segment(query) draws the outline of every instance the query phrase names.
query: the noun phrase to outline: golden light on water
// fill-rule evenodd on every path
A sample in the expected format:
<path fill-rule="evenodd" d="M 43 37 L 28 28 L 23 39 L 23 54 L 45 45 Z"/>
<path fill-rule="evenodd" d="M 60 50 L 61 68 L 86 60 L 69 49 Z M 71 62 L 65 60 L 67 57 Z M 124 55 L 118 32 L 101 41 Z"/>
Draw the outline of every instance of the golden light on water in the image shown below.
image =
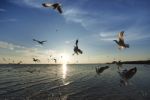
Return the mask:
<path fill-rule="evenodd" d="M 62 78 L 65 79 L 66 79 L 67 71 L 67 64 L 63 64 L 62 67 Z"/>
<path fill-rule="evenodd" d="M 69 56 L 66 54 L 62 54 L 62 59 L 63 63 L 62 68 L 62 78 L 65 79 L 66 79 L 67 71 L 67 63 L 69 60 Z"/>

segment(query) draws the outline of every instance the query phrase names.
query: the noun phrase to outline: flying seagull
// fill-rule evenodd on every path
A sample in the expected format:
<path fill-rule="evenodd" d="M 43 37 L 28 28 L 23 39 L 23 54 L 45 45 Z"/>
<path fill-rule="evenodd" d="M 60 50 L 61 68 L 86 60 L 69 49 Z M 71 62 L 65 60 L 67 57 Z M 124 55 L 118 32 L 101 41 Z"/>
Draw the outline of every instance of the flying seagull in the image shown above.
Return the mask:
<path fill-rule="evenodd" d="M 35 58 L 33 58 L 33 61 L 36 62 L 40 62 L 40 60 Z"/>
<path fill-rule="evenodd" d="M 114 40 L 112 41 L 114 41 L 118 44 L 119 48 L 119 49 L 124 48 L 129 48 L 129 44 L 125 44 L 124 39 L 124 31 L 121 31 L 118 36 L 119 40 L 120 41 Z"/>
<path fill-rule="evenodd" d="M 80 52 L 81 55 L 83 53 L 81 49 L 78 48 L 78 40 L 77 38 L 74 48 L 74 54 L 72 55 L 77 54 L 77 56 Z"/>
<path fill-rule="evenodd" d="M 135 67 L 133 68 L 132 68 L 128 70 L 126 69 L 121 72 L 120 71 L 118 72 L 121 77 L 120 84 L 121 82 L 120 86 L 123 86 L 121 85 L 126 86 L 129 84 L 128 80 L 132 78 L 136 73 L 137 72 L 137 68 Z"/>
<path fill-rule="evenodd" d="M 51 7 L 56 10 L 61 14 L 62 14 L 63 10 L 62 12 L 61 4 L 59 3 L 43 3 L 43 5 L 42 3 L 43 7 L 49 7 L 50 8 Z"/>
<path fill-rule="evenodd" d="M 52 59 L 56 62 L 54 63 L 57 63 L 57 59 L 56 58 Z"/>
<path fill-rule="evenodd" d="M 96 68 L 96 73 L 99 75 L 105 70 L 109 68 L 109 66 L 104 66 L 106 67 L 96 67 L 95 70 Z"/>
<path fill-rule="evenodd" d="M 24 62 L 20 61 L 16 64 L 20 64 Z"/>
<path fill-rule="evenodd" d="M 34 39 L 32 40 L 42 45 L 45 44 L 43 43 L 48 41 L 41 41 Z"/>

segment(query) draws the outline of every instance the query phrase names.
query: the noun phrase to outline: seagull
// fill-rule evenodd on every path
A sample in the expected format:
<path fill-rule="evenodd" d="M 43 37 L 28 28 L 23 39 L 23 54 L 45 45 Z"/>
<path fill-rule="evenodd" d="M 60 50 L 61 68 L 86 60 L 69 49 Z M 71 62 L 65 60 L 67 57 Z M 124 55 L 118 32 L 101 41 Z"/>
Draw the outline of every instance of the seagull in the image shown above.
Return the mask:
<path fill-rule="evenodd" d="M 20 64 L 24 62 L 20 61 L 16 64 Z"/>
<path fill-rule="evenodd" d="M 61 4 L 59 3 L 43 3 L 42 6 L 45 7 L 52 7 L 52 8 L 57 10 L 61 15 L 63 11 L 62 12 Z"/>
<path fill-rule="evenodd" d="M 124 31 L 121 31 L 118 36 L 119 40 L 120 41 L 114 40 L 112 41 L 114 41 L 118 44 L 119 48 L 119 49 L 124 48 L 129 48 L 129 44 L 125 44 L 124 39 Z"/>
<path fill-rule="evenodd" d="M 77 38 L 74 48 L 74 54 L 72 55 L 77 54 L 78 56 L 80 52 L 81 55 L 83 53 L 81 49 L 78 48 L 78 40 Z"/>
<path fill-rule="evenodd" d="M 94 69 L 96 69 L 96 73 L 99 75 L 105 70 L 109 68 L 109 66 L 104 66 L 106 67 L 99 67 L 101 68 L 97 67 Z"/>
<path fill-rule="evenodd" d="M 56 58 L 52 59 L 56 62 L 54 63 L 57 63 L 57 59 Z"/>
<path fill-rule="evenodd" d="M 32 40 L 35 41 L 40 44 L 42 45 L 45 44 L 43 43 L 48 41 L 40 41 L 35 39 L 34 39 Z"/>
<path fill-rule="evenodd" d="M 137 72 L 137 68 L 135 67 L 133 68 L 132 68 L 128 70 L 126 69 L 121 72 L 120 71 L 118 72 L 122 79 L 120 81 L 121 85 L 120 83 L 120 87 L 122 85 L 127 86 L 129 84 L 128 80 L 132 78 L 136 73 Z"/>
<path fill-rule="evenodd" d="M 40 60 L 35 58 L 33 58 L 33 61 L 36 62 L 40 62 Z"/>

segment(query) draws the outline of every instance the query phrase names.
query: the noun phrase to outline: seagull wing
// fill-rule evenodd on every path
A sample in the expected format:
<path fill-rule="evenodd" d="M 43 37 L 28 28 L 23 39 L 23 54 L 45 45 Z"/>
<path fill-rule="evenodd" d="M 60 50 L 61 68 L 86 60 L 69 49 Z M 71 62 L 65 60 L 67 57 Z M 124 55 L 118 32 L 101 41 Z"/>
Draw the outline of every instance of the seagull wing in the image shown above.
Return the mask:
<path fill-rule="evenodd" d="M 76 41 L 76 46 L 78 46 L 78 38 Z"/>
<path fill-rule="evenodd" d="M 82 50 L 78 49 L 78 51 L 81 55 L 83 53 Z"/>
<path fill-rule="evenodd" d="M 53 4 L 51 3 L 43 3 L 43 5 L 42 3 L 43 7 L 52 7 Z"/>
<path fill-rule="evenodd" d="M 32 40 L 38 42 L 40 42 L 38 40 L 34 39 Z"/>
<path fill-rule="evenodd" d="M 61 6 L 58 6 L 57 9 L 59 13 L 63 13 L 62 12 Z"/>

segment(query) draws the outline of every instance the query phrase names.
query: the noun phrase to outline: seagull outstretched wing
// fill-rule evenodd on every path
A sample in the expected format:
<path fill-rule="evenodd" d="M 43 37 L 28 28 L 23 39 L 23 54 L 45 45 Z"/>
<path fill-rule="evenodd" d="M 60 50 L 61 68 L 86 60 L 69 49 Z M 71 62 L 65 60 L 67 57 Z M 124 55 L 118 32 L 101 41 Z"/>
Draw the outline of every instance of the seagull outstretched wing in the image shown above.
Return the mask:
<path fill-rule="evenodd" d="M 34 39 L 32 40 L 38 42 L 40 42 L 38 40 Z"/>
<path fill-rule="evenodd" d="M 43 7 L 52 7 L 53 4 L 51 3 L 43 3 L 43 5 L 42 3 Z"/>
<path fill-rule="evenodd" d="M 78 51 L 81 55 L 83 53 L 81 49 L 78 49 Z"/>
<path fill-rule="evenodd" d="M 78 45 L 78 40 L 77 38 L 75 45 L 76 44 L 77 47 Z"/>
<path fill-rule="evenodd" d="M 60 5 L 59 7 L 58 5 L 57 9 L 59 13 L 62 13 L 63 12 Z"/>

